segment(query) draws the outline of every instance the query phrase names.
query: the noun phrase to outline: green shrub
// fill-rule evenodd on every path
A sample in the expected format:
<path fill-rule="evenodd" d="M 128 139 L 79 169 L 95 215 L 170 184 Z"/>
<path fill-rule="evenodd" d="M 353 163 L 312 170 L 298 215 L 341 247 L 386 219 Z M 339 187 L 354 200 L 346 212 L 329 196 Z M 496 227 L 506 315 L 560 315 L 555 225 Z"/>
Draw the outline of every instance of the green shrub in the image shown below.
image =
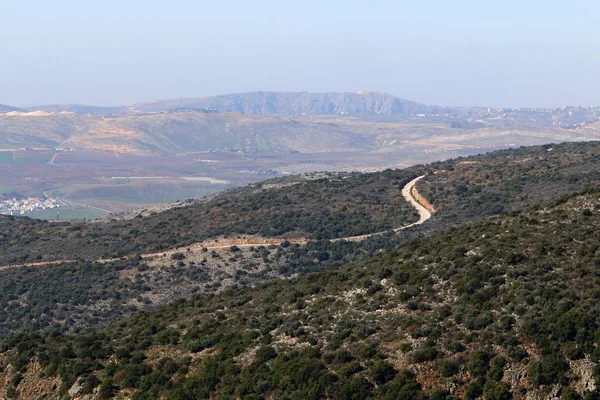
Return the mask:
<path fill-rule="evenodd" d="M 438 354 L 438 350 L 434 347 L 426 347 L 414 351 L 412 355 L 412 361 L 416 363 L 418 363 L 435 360 L 436 359 Z"/>
<path fill-rule="evenodd" d="M 386 383 L 392 380 L 396 376 L 397 372 L 393 367 L 393 366 L 386 362 L 382 360 L 377 360 L 371 368 L 372 377 L 375 383 L 379 385 Z"/>
<path fill-rule="evenodd" d="M 443 377 L 450 377 L 455 375 L 459 370 L 458 364 L 454 361 L 446 359 L 444 359 L 439 362 L 438 366 L 440 373 Z"/>

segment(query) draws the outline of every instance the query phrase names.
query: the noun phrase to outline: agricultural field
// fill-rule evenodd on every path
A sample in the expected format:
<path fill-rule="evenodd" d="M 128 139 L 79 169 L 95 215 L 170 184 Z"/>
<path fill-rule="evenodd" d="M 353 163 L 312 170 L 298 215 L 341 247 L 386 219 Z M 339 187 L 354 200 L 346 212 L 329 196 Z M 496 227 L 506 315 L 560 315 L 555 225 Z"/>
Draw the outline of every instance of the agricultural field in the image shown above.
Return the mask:
<path fill-rule="evenodd" d="M 13 192 L 18 191 L 24 187 L 21 185 L 0 185 L 0 194 Z"/>
<path fill-rule="evenodd" d="M 29 151 L 0 151 L 0 164 L 11 164 L 15 163 L 32 164 L 40 164 L 47 163 L 51 161 L 55 153 L 54 151 L 46 150 L 39 151 L 31 150 Z"/>
<path fill-rule="evenodd" d="M 13 153 L 9 151 L 0 151 L 0 164 L 9 164 L 14 162 L 13 155 Z"/>
<path fill-rule="evenodd" d="M 53 158 L 56 153 L 52 150 L 27 150 L 25 151 L 17 151 L 13 152 L 14 161 L 15 163 L 34 164 L 42 164 L 50 162 Z"/>
<path fill-rule="evenodd" d="M 59 209 L 47 209 L 38 211 L 28 214 L 29 217 L 46 220 L 57 220 L 57 213 L 59 213 L 58 219 L 62 221 L 91 221 L 103 217 L 108 214 L 96 208 L 80 206 L 66 206 Z"/>

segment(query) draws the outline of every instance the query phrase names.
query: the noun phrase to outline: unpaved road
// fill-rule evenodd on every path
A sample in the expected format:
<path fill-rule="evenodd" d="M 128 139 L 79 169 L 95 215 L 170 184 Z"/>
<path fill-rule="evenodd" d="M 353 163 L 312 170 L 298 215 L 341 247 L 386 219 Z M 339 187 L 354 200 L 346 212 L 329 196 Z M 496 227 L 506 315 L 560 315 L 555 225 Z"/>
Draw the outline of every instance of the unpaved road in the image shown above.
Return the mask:
<path fill-rule="evenodd" d="M 76 260 L 59 260 L 57 261 L 42 261 L 29 263 L 0 266 L 0 271 L 3 270 L 12 268 L 23 267 L 34 267 L 52 265 L 71 262 L 73 262 Z"/>
<path fill-rule="evenodd" d="M 427 220 L 431 218 L 431 212 L 421 204 L 417 200 L 413 195 L 413 189 L 418 181 L 425 177 L 425 174 L 412 180 L 404 186 L 402 190 L 402 194 L 405 199 L 418 211 L 420 217 L 418 221 L 408 225 L 398 228 L 394 229 L 395 232 L 417 225 L 424 223 Z"/>
<path fill-rule="evenodd" d="M 432 216 L 431 212 L 421 205 L 413 195 L 413 189 L 416 183 L 426 175 L 422 175 L 412 180 L 403 187 L 401 192 L 403 196 L 419 213 L 419 220 L 413 223 L 392 229 L 394 232 L 398 232 L 416 225 L 422 224 Z M 344 238 L 332 239 L 333 242 L 342 240 L 351 241 L 361 241 L 374 236 L 380 236 L 391 231 L 383 231 L 374 233 Z"/>
<path fill-rule="evenodd" d="M 194 244 L 180 248 L 167 250 L 155 253 L 146 254 L 140 255 L 144 259 L 150 259 L 169 255 L 180 252 L 197 251 L 205 248 L 209 250 L 221 249 L 230 247 L 234 245 L 238 247 L 245 247 L 279 245 L 287 241 L 292 244 L 306 244 L 309 240 L 305 238 L 283 239 L 275 238 L 271 239 L 259 238 L 240 239 L 218 240 Z M 413 223 L 392 229 L 395 233 L 416 225 L 422 224 L 429 219 L 432 215 L 430 211 L 417 201 L 413 194 L 413 190 L 417 182 L 426 176 L 422 175 L 410 181 L 402 188 L 401 192 L 403 196 L 419 213 L 419 220 Z M 64 262 L 73 262 L 73 260 L 64 260 L 60 261 L 55 261 L 39 262 L 0 266 L 0 270 L 19 267 L 35 267 L 45 265 L 52 265 Z M 332 242 L 343 241 L 361 241 L 371 237 L 380 236 L 391 231 L 387 230 L 368 234 L 350 237 L 331 239 Z M 101 259 L 95 261 L 101 263 L 105 263 L 118 260 L 119 259 Z"/>

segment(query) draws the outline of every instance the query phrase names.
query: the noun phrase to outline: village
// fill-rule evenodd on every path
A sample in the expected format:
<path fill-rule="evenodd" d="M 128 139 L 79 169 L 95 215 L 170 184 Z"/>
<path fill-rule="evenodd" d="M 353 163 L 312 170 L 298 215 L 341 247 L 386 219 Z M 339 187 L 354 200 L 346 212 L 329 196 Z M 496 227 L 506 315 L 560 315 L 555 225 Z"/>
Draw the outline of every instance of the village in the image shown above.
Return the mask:
<path fill-rule="evenodd" d="M 23 215 L 38 210 L 52 209 L 61 207 L 57 199 L 49 198 L 25 198 L 21 199 L 13 198 L 9 200 L 0 200 L 0 214 L 5 215 Z"/>

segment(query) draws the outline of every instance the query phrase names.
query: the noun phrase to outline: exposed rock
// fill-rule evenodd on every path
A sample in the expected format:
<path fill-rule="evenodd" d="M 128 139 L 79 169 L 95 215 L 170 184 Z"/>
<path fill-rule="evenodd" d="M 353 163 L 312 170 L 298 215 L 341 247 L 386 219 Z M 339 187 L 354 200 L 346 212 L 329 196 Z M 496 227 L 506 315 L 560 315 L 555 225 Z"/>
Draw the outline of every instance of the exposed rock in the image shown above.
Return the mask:
<path fill-rule="evenodd" d="M 68 394 L 72 397 L 78 397 L 83 392 L 84 384 L 82 380 L 80 379 L 81 380 L 76 381 L 68 391 Z"/>
<path fill-rule="evenodd" d="M 504 378 L 503 380 L 510 384 L 513 389 L 522 386 L 526 386 L 528 382 L 527 379 L 527 366 L 519 363 L 512 363 L 505 369 Z"/>
<path fill-rule="evenodd" d="M 571 360 L 570 365 L 571 369 L 580 379 L 573 384 L 573 388 L 581 395 L 583 395 L 585 391 L 593 391 L 596 389 L 596 385 L 595 380 L 593 375 L 593 371 L 595 364 L 587 358 L 580 360 Z"/>

